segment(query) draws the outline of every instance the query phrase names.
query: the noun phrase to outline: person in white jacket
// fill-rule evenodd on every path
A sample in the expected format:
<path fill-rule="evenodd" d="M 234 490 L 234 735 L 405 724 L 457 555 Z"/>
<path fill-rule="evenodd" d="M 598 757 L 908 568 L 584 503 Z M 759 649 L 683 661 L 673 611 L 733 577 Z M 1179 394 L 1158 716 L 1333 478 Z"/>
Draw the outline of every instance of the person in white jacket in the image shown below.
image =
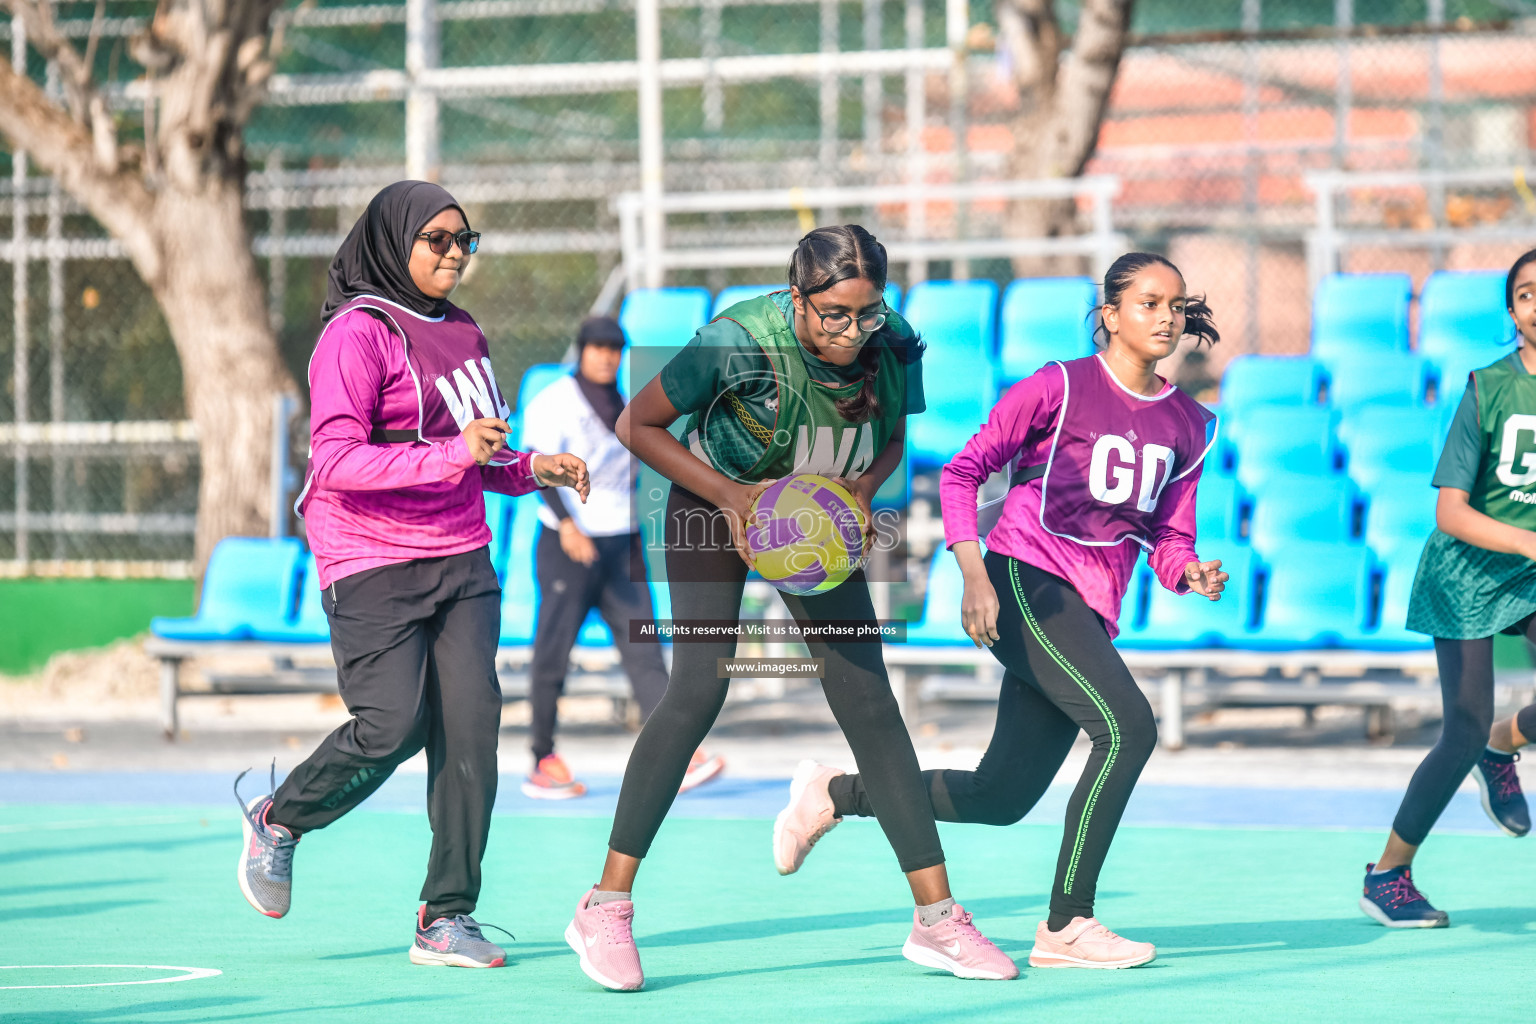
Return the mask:
<path fill-rule="evenodd" d="M 658 643 L 631 643 L 630 622 L 654 620 L 634 502 L 638 465 L 613 432 L 624 402 L 616 384 L 625 338 L 619 323 L 610 317 L 593 316 L 583 322 L 578 333 L 576 371 L 548 385 L 528 403 L 522 414 L 525 446 L 534 451 L 569 451 L 586 460 L 592 489 L 586 504 L 567 503 L 551 489 L 542 492 L 541 529 L 536 548 L 536 569 L 540 593 L 530 677 L 532 770 L 521 788 L 529 798 L 562 799 L 584 795 L 586 789 L 554 749 L 558 699 L 563 692 L 570 654 L 587 615 L 595 607 L 608 625 L 643 719 L 648 717 L 665 692 L 669 675 Z M 688 789 L 718 775 L 725 763 L 698 751 L 681 788 Z"/>

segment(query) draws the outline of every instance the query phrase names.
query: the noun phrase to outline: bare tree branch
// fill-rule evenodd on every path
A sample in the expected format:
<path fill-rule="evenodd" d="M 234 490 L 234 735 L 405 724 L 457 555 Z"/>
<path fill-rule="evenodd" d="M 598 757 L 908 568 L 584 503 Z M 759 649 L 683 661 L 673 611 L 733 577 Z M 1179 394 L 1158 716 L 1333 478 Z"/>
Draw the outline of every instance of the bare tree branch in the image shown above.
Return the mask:
<path fill-rule="evenodd" d="M 27 150 L 32 159 L 86 205 L 102 224 L 125 244 L 139 271 L 152 284 L 160 271 L 158 254 L 146 229 L 154 198 L 136 174 L 118 169 L 104 169 L 95 157 L 97 142 L 89 130 L 62 110 L 32 80 L 16 72 L 9 62 L 0 58 L 0 130 L 19 148 Z"/>

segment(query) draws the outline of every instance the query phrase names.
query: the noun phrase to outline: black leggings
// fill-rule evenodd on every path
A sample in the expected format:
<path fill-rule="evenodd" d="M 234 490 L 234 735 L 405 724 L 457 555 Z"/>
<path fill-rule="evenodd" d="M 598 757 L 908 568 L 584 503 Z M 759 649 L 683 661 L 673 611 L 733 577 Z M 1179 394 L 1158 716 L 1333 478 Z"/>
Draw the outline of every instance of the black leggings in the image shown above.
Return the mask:
<path fill-rule="evenodd" d="M 824 659 L 823 691 L 861 770 L 868 774 L 867 812 L 877 817 L 905 873 L 942 864 L 944 857 L 914 750 L 889 683 L 879 642 L 810 642 L 811 656 Z M 643 726 L 626 768 L 609 844 L 614 852 L 643 859 L 678 791 L 690 759 L 716 719 L 725 699 L 729 680 L 717 678 L 717 659 L 734 657 L 736 642 L 675 643 L 670 679 L 664 698 Z M 667 504 L 666 559 L 674 619 L 732 619 L 738 616 L 747 569 L 732 545 L 725 520 L 712 505 L 674 485 Z M 861 571 L 831 592 L 805 597 L 783 596 L 796 621 L 852 620 L 873 622 L 876 618 L 865 578 Z"/>
<path fill-rule="evenodd" d="M 1443 723 L 1441 737 L 1414 773 L 1393 823 L 1393 831 L 1409 845 L 1420 846 L 1487 745 L 1494 714 L 1493 637 L 1472 639 L 1434 638 L 1443 702 Z M 1528 724 L 1536 729 L 1536 714 L 1529 707 L 1521 712 L 1517 724 L 1528 740 L 1534 737 L 1524 731 Z M 1536 641 L 1536 614 L 1511 628 Z"/>
<path fill-rule="evenodd" d="M 1098 876 L 1130 794 L 1156 743 L 1156 724 L 1149 705 L 1110 640 L 1103 622 L 1066 580 L 996 552 L 986 554 L 986 569 L 999 598 L 998 639 L 990 650 L 1005 668 L 993 738 L 975 771 L 935 770 L 924 773 L 935 817 L 944 821 L 1005 825 L 1019 821 L 1046 792 L 1081 729 L 1093 741 L 1088 763 L 1069 800 L 1064 834 L 1049 902 L 1054 926 L 1092 915 Z M 868 815 L 864 775 L 835 778 L 830 789 L 838 814 Z"/>

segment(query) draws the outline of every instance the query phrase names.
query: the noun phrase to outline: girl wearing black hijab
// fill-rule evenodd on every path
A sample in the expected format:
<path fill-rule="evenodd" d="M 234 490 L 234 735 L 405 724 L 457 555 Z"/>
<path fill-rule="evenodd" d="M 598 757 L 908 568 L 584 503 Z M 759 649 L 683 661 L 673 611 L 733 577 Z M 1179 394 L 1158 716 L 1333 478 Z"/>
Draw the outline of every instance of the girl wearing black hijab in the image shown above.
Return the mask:
<path fill-rule="evenodd" d="M 500 587 L 490 562 L 483 490 L 515 495 L 550 486 L 568 486 L 586 501 L 587 467 L 575 456 L 521 453 L 505 448 L 508 408 L 493 373 L 486 340 L 471 316 L 447 301 L 480 241 L 450 193 L 431 183 L 404 180 L 380 191 L 350 232 L 331 264 L 322 331 L 310 363 L 311 448 L 307 479 L 297 504 L 316 560 L 342 697 L 352 715 L 272 792 L 244 803 L 244 842 L 238 864 L 238 881 L 247 900 L 267 917 L 282 917 L 290 904 L 293 853 L 301 835 L 336 821 L 377 789 L 398 765 L 425 747 L 428 763 L 427 794 L 433 842 L 410 959 L 417 964 L 492 968 L 504 964 L 504 951 L 484 938 L 473 917 L 495 792 L 501 697 L 494 665 L 500 614 Z"/>

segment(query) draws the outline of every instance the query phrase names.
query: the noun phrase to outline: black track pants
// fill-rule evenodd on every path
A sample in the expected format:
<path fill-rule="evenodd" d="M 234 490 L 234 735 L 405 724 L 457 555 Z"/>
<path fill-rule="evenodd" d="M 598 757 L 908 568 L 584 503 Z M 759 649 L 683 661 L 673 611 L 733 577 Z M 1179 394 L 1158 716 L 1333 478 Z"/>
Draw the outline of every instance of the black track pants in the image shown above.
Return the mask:
<path fill-rule="evenodd" d="M 880 643 L 841 641 L 810 643 L 811 656 L 825 659 L 824 693 L 859 766 L 869 779 L 867 798 L 870 811 L 879 821 L 905 873 L 943 863 L 942 850 L 913 747 L 890 687 Z M 675 643 L 670 681 L 665 696 L 639 735 L 627 765 L 610 840 L 612 851 L 643 859 L 677 793 L 692 753 L 704 739 L 724 703 L 729 681 L 717 678 L 717 659 L 735 655 L 735 642 Z M 674 619 L 730 619 L 738 614 L 747 570 L 732 546 L 724 519 L 705 501 L 674 485 L 668 503 L 666 559 Z M 861 571 L 831 592 L 805 597 L 784 596 L 786 605 L 797 621 L 876 620 L 866 581 Z"/>
<path fill-rule="evenodd" d="M 1070 917 L 1092 915 L 1098 876 L 1130 794 L 1156 743 L 1156 727 L 1151 708 L 1111 643 L 1103 623 L 1067 581 L 1007 556 L 989 552 L 984 562 L 999 599 L 998 640 L 990 650 L 1005 668 L 993 737 L 976 771 L 936 770 L 923 773 L 935 816 L 944 821 L 1005 825 L 1019 821 L 1046 792 L 1081 729 L 1093 741 L 1088 763 L 1071 796 L 1050 901 L 1051 911 Z M 868 815 L 865 775 L 835 778 L 830 789 L 838 814 Z"/>
<path fill-rule="evenodd" d="M 558 700 L 564 689 L 570 654 L 588 612 L 595 606 L 613 634 L 614 644 L 630 681 L 643 721 L 655 709 L 667 687 L 667 670 L 659 645 L 630 643 L 630 620 L 651 621 L 654 614 L 646 580 L 639 533 L 592 538 L 599 557 L 591 566 L 583 565 L 564 554 L 557 531 L 542 526 L 535 553 L 540 599 L 530 674 L 531 746 L 535 762 L 553 752 Z"/>
<path fill-rule="evenodd" d="M 497 785 L 497 749 L 502 701 L 494 663 L 500 620 L 500 589 L 485 548 L 464 554 L 418 560 L 367 570 L 336 581 L 324 596 L 341 695 L 353 717 L 338 728 L 282 782 L 274 796 L 271 819 L 303 833 L 331 824 L 371 795 L 401 763 L 426 746 L 428 763 L 428 812 L 434 839 L 421 895 L 432 916 L 473 912 L 481 885 L 481 867 Z"/>
<path fill-rule="evenodd" d="M 1448 639 L 1436 637 L 1434 641 L 1442 691 L 1443 723 L 1441 736 L 1412 776 L 1392 828 L 1408 845 L 1421 845 L 1453 796 L 1487 746 L 1494 713 L 1493 637 L 1472 639 Z M 1536 639 L 1536 616 L 1530 616 L 1517 627 L 1530 639 Z M 1524 711 L 1522 721 L 1536 725 Z"/>

